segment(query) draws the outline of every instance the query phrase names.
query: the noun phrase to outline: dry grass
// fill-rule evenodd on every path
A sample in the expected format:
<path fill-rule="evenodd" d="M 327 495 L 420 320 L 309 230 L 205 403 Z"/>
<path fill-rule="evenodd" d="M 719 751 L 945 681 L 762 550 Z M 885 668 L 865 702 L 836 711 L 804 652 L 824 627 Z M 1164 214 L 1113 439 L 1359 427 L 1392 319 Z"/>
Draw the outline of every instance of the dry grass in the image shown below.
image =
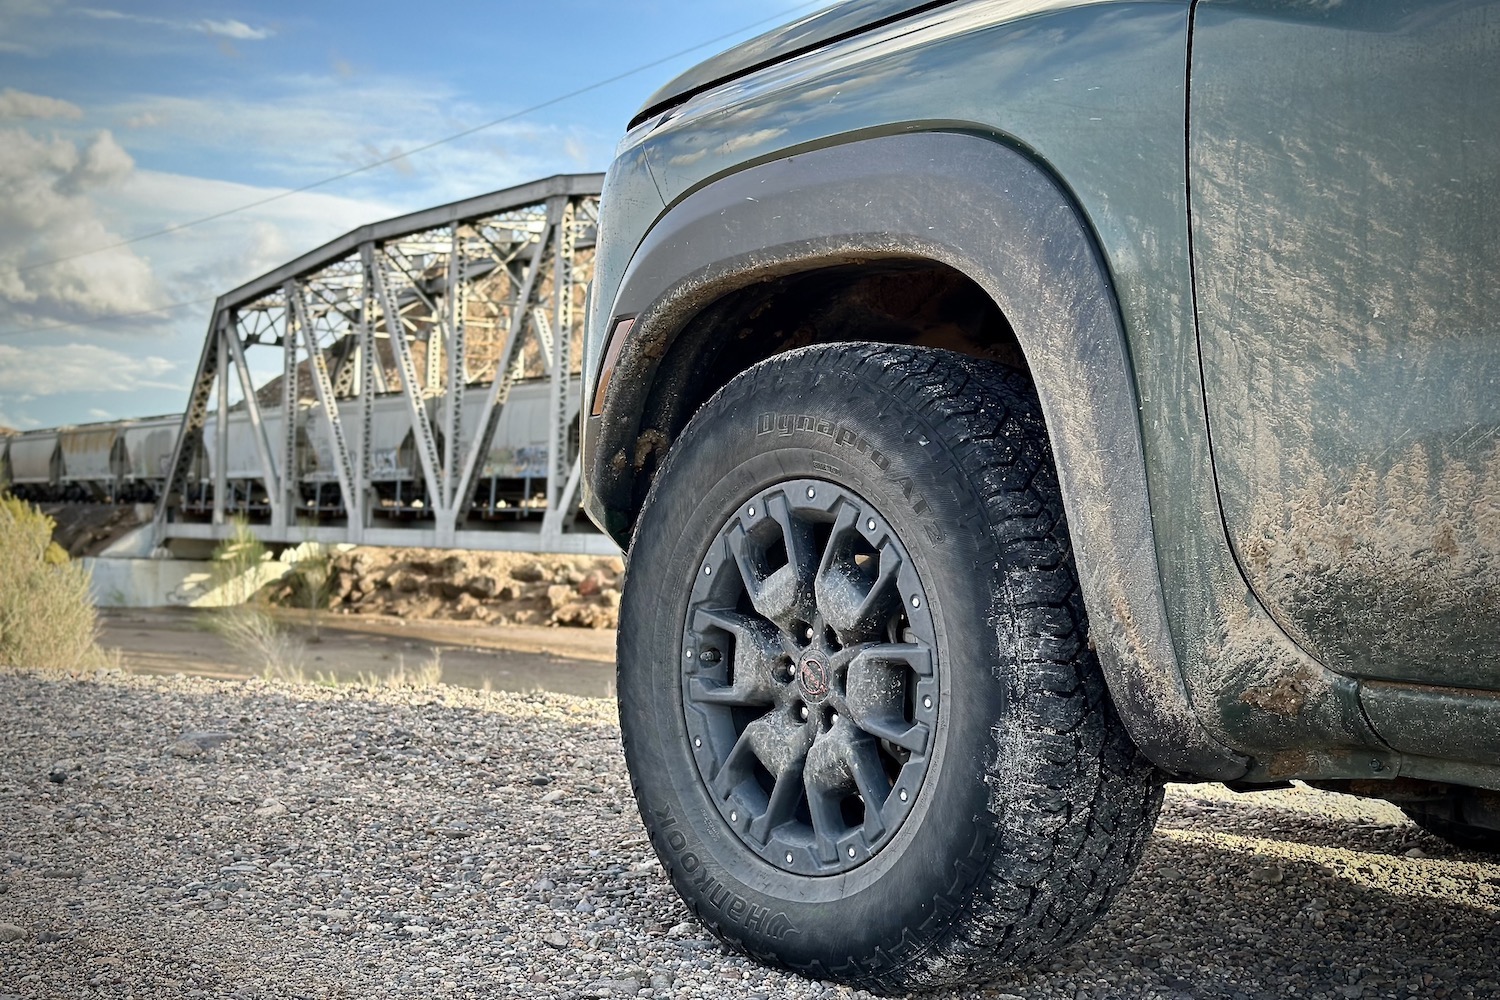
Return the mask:
<path fill-rule="evenodd" d="M 251 661 L 250 666 L 259 669 L 261 676 L 269 680 L 305 681 L 303 666 L 306 645 L 264 609 L 252 603 L 218 609 L 203 618 L 206 626 Z"/>
<path fill-rule="evenodd" d="M 110 658 L 97 646 L 98 624 L 89 589 L 89 573 L 82 565 L 72 562 L 52 540 L 53 520 L 25 502 L 6 495 L 0 497 L 0 664 L 61 671 L 110 665 Z"/>
<path fill-rule="evenodd" d="M 404 657 L 399 658 L 396 669 L 388 674 L 377 674 L 361 673 L 357 682 L 363 686 L 400 689 L 405 688 L 423 690 L 434 688 L 441 683 L 442 671 L 442 663 L 441 650 L 435 648 L 429 657 L 411 671 L 407 671 Z"/>
<path fill-rule="evenodd" d="M 225 595 L 228 605 L 203 616 L 205 626 L 220 636 L 231 646 L 247 656 L 265 679 L 296 681 L 306 680 L 303 668 L 305 644 L 272 616 L 257 596 L 254 570 L 270 559 L 270 554 L 243 518 L 233 521 L 233 535 L 216 548 L 213 557 L 213 572 L 217 590 Z"/>

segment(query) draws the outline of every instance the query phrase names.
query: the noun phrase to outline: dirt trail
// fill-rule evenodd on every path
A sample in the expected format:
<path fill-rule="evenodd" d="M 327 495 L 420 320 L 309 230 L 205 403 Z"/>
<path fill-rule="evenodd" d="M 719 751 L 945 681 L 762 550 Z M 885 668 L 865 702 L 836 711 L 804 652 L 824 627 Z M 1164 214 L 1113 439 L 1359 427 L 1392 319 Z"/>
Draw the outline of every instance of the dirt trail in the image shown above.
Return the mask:
<path fill-rule="evenodd" d="M 557 628 L 446 621 L 409 621 L 388 616 L 321 614 L 318 641 L 314 642 L 308 613 L 281 609 L 275 612 L 288 640 L 277 668 L 283 673 L 332 683 L 351 683 L 362 679 L 389 682 L 397 676 L 418 677 L 429 664 L 437 664 L 442 682 L 471 688 L 521 692 L 539 690 L 593 697 L 609 697 L 614 695 L 614 630 Z M 268 664 L 258 650 L 229 643 L 211 625 L 222 610 L 162 609 L 102 609 L 100 645 L 119 651 L 122 667 L 136 673 L 170 675 L 179 673 L 220 678 L 243 678 L 263 675 Z"/>

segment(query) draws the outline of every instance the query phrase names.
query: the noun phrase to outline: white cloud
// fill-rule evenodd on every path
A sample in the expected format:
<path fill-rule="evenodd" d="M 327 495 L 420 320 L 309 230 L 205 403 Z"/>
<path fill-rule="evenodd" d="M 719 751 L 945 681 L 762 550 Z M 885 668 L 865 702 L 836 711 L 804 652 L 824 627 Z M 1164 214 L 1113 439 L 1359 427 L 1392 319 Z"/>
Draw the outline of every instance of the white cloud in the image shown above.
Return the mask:
<path fill-rule="evenodd" d="M 13 118 L 58 119 L 80 119 L 83 115 L 82 108 L 65 100 L 25 92 L 6 87 L 0 94 L 0 119 Z"/>
<path fill-rule="evenodd" d="M 177 382 L 163 379 L 179 366 L 164 358 L 120 351 L 92 344 L 73 344 L 24 347 L 0 343 L 0 391 L 11 392 L 24 390 L 36 397 L 76 392 L 131 391 L 147 388 L 177 388 Z"/>
<path fill-rule="evenodd" d="M 218 21 L 206 19 L 197 23 L 199 29 L 207 34 L 243 41 L 263 40 L 272 36 L 275 32 L 266 28 L 257 29 L 237 20 L 228 20 Z"/>
<path fill-rule="evenodd" d="M 217 20 L 208 19 L 194 20 L 183 20 L 155 17 L 101 8 L 77 8 L 77 13 L 98 20 L 125 21 L 184 32 L 194 32 L 239 41 L 258 41 L 272 37 L 275 33 L 271 28 L 256 28 L 235 19 Z"/>
<path fill-rule="evenodd" d="M 399 208 L 381 200 L 349 198 L 318 192 L 302 192 L 203 225 L 184 229 L 148 242 L 152 268 L 175 301 L 217 296 L 358 226 L 399 213 Z M 157 230 L 278 195 L 278 189 L 139 169 L 107 199 L 110 210 L 133 231 Z M 182 311 L 181 321 L 201 330 L 206 323 L 208 306 Z"/>
<path fill-rule="evenodd" d="M 134 162 L 106 130 L 82 144 L 59 137 L 40 138 L 23 129 L 0 129 L 0 321 L 6 326 L 47 324 L 152 308 L 162 302 L 148 262 L 129 247 L 118 247 L 40 267 L 27 267 L 119 241 L 121 237 L 102 217 L 98 197 L 123 183 L 134 172 Z"/>
<path fill-rule="evenodd" d="M 98 111 L 110 121 L 128 122 L 148 116 L 158 127 L 131 133 L 131 149 L 159 161 L 224 155 L 223 150 L 236 150 L 236 172 L 276 180 L 293 187 L 391 157 L 394 161 L 337 183 L 345 195 L 399 197 L 402 209 L 413 209 L 490 191 L 559 172 L 603 169 L 610 159 L 617 136 L 524 120 L 502 123 L 464 139 L 405 157 L 400 154 L 497 116 L 497 108 L 475 106 L 446 84 L 425 79 L 360 77 L 350 81 L 330 74 L 283 77 L 276 81 L 275 95 L 250 98 L 165 95 L 137 96 Z"/>

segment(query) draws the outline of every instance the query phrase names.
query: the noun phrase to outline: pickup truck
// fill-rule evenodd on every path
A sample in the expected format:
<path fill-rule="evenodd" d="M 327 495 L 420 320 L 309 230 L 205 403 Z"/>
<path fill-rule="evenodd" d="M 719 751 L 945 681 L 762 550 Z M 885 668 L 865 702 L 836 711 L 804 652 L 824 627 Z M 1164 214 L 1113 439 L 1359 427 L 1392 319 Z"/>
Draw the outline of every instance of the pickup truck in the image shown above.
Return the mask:
<path fill-rule="evenodd" d="M 1500 849 L 1500 3 L 1488 2 L 857 0 L 821 11 L 704 62 L 652 95 L 631 123 L 606 179 L 585 350 L 584 507 L 630 553 L 618 647 L 620 727 L 641 815 L 666 872 L 689 907 L 722 940 L 768 962 L 887 993 L 981 980 L 1064 947 L 1104 912 L 1139 863 L 1169 779 L 1268 788 L 1294 781 L 1397 802 L 1418 825 L 1464 848 Z"/>

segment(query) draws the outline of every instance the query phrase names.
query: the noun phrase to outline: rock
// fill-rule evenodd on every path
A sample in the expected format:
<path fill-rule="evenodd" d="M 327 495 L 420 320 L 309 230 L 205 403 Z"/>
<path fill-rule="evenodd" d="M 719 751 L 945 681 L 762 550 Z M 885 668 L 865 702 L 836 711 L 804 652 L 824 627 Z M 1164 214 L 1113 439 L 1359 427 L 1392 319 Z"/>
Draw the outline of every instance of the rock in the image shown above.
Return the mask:
<path fill-rule="evenodd" d="M 545 804 L 549 804 L 557 802 L 564 798 L 566 793 L 560 789 L 556 789 L 546 793 L 542 796 L 540 801 Z"/>
<path fill-rule="evenodd" d="M 498 582 L 493 576 L 485 575 L 470 577 L 464 584 L 464 588 L 468 593 L 477 598 L 485 599 L 495 596 L 499 588 Z"/>
<path fill-rule="evenodd" d="M 1404 852 L 1404 856 L 1408 858 L 1419 859 L 1428 857 L 1427 853 L 1419 847 L 1412 847 Z"/>
<path fill-rule="evenodd" d="M 28 936 L 26 931 L 22 928 L 12 924 L 4 923 L 0 923 L 0 943 L 6 943 L 23 940 Z"/>
<path fill-rule="evenodd" d="M 568 944 L 568 939 L 560 932 L 554 931 L 543 937 L 543 942 L 548 945 L 555 948 L 565 948 Z"/>
<path fill-rule="evenodd" d="M 598 572 L 592 572 L 582 577 L 577 587 L 577 591 L 580 596 L 588 597 L 596 595 L 603 589 L 605 580 Z"/>
<path fill-rule="evenodd" d="M 212 731 L 194 731 L 182 733 L 168 748 L 168 753 L 174 756 L 185 758 L 195 757 L 216 748 L 232 738 L 231 733 Z"/>
<path fill-rule="evenodd" d="M 696 931 L 696 927 L 691 921 L 683 921 L 674 925 L 668 930 L 667 935 L 670 938 L 681 938 L 693 935 Z"/>
<path fill-rule="evenodd" d="M 1264 885 L 1279 885 L 1284 881 L 1285 873 L 1280 866 L 1273 864 L 1268 864 L 1251 869 L 1247 876 L 1251 879 Z"/>
<path fill-rule="evenodd" d="M 328 921 L 343 924 L 348 924 L 353 918 L 353 911 L 346 909 L 332 909 L 324 911 L 323 915 Z"/>
<path fill-rule="evenodd" d="M 545 599 L 547 607 L 553 609 L 562 608 L 573 601 L 575 594 L 572 588 L 566 585 L 557 584 L 548 587 L 545 592 Z"/>
<path fill-rule="evenodd" d="M 286 805 L 274 798 L 269 798 L 264 801 L 261 806 L 252 811 L 254 816 L 260 818 L 274 818 L 287 815 L 289 811 Z"/>
<path fill-rule="evenodd" d="M 446 601 L 451 601 L 462 595 L 467 597 L 472 601 L 472 596 L 467 595 L 463 587 L 456 581 L 444 579 L 438 579 L 430 582 L 427 586 L 427 593 Z"/>
<path fill-rule="evenodd" d="M 510 570 L 510 575 L 513 579 L 525 583 L 537 583 L 545 579 L 547 575 L 546 569 L 540 562 L 532 561 L 515 567 Z"/>
<path fill-rule="evenodd" d="M 81 872 L 75 869 L 55 867 L 41 870 L 40 875 L 44 879 L 67 880 L 73 880 L 81 877 Z"/>
<path fill-rule="evenodd" d="M 1182 875 L 1177 869 L 1170 867 L 1162 867 L 1157 870 L 1158 877 L 1170 881 L 1176 881 L 1181 879 Z"/>

